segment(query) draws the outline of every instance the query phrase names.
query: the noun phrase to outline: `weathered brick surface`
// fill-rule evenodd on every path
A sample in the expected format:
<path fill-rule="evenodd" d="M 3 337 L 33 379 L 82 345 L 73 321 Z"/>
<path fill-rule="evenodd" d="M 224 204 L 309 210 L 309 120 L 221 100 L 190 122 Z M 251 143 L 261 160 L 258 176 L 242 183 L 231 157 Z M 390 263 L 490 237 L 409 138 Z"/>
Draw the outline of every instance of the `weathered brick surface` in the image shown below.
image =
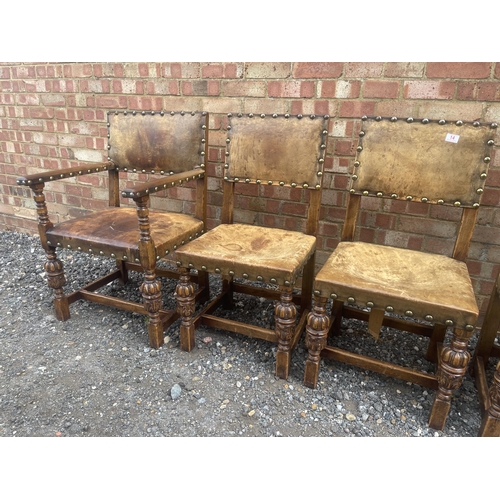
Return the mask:
<path fill-rule="evenodd" d="M 48 169 L 58 169 L 104 161 L 107 156 L 106 112 L 111 109 L 160 110 L 207 110 L 210 114 L 210 141 L 208 153 L 208 229 L 219 224 L 222 201 L 222 180 L 227 120 L 227 113 L 329 114 L 331 118 L 328 128 L 329 140 L 324 168 L 321 221 L 319 229 L 317 263 L 322 264 L 339 242 L 347 198 L 346 193 L 362 115 L 374 115 L 471 121 L 500 122 L 500 63 L 478 62 L 461 63 L 391 62 L 350 63 L 328 62 L 183 62 L 46 63 L 0 63 L 0 228 L 36 233 L 34 203 L 28 190 L 16 186 L 15 177 Z M 451 255 L 460 211 L 454 208 L 364 197 L 356 234 L 361 240 Z M 468 262 L 479 304 L 484 312 L 495 274 L 500 266 L 500 155 L 494 150 Z M 291 190 L 277 186 L 239 184 L 236 220 L 297 230 L 304 230 L 309 193 L 301 189 Z M 53 183 L 46 187 L 47 199 L 55 210 L 54 222 L 107 206 L 106 176 L 97 175 Z M 194 192 L 191 186 L 169 190 L 151 200 L 152 207 L 182 212 L 193 207 Z M 122 179 L 128 187 L 147 178 L 142 174 Z"/>

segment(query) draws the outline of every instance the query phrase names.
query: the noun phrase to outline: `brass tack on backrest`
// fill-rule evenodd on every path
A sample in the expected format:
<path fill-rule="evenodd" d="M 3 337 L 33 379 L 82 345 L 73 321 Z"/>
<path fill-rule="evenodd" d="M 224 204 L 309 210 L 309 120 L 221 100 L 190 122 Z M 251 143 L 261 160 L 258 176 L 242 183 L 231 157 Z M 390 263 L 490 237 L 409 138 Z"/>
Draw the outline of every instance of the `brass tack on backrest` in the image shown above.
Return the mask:
<path fill-rule="evenodd" d="M 393 312 L 394 310 L 393 306 L 389 306 L 391 305 L 387 306 L 385 307 L 387 308 L 385 308 L 387 312 Z"/>

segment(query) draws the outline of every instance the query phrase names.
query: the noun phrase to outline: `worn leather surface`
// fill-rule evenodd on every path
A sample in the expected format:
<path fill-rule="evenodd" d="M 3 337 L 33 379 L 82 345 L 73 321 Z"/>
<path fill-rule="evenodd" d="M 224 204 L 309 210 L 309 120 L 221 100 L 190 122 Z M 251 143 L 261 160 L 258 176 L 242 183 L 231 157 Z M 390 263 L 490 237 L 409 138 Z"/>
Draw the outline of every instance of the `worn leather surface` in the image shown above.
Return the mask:
<path fill-rule="evenodd" d="M 74 251 L 81 247 L 81 250 L 87 252 L 91 249 L 98 255 L 101 250 L 107 257 L 113 252 L 120 260 L 124 256 L 129 260 L 139 259 L 138 243 L 140 238 L 137 209 L 128 207 L 110 208 L 75 219 L 62 222 L 47 231 L 47 238 L 53 247 L 60 243 L 65 249 L 69 244 Z M 196 236 L 196 232 L 200 235 L 203 228 L 203 222 L 188 215 L 149 210 L 149 219 L 152 238 L 155 244 L 157 255 L 163 257 L 167 251 L 171 252 L 175 250 L 174 246 L 180 246 Z"/>
<path fill-rule="evenodd" d="M 321 296 L 330 297 L 331 292 L 337 294 L 339 299 L 345 301 L 350 297 L 354 298 L 357 305 L 365 306 L 368 301 L 374 302 L 374 308 L 383 309 L 392 305 L 394 313 L 405 315 L 406 311 L 412 311 L 415 318 L 423 319 L 427 315 L 432 315 L 435 322 L 442 323 L 451 318 L 457 327 L 463 328 L 467 325 L 474 325 L 477 319 L 478 311 L 474 293 L 465 263 L 445 256 L 361 242 L 341 242 L 316 276 L 314 289 L 321 291 Z"/>
<path fill-rule="evenodd" d="M 313 118 L 292 116 L 288 118 L 267 116 L 265 118 L 244 116 L 232 116 L 229 121 L 230 126 L 228 137 L 230 141 L 227 147 L 229 155 L 225 160 L 229 166 L 225 174 L 231 179 L 237 178 L 242 181 L 246 179 L 253 181 L 260 180 L 263 184 L 272 181 L 276 183 L 282 182 L 288 185 L 294 183 L 302 187 L 304 183 L 313 188 L 321 182 L 322 163 L 318 160 L 325 157 L 321 145 L 325 139 L 322 132 L 327 126 L 323 117 Z"/>
<path fill-rule="evenodd" d="M 300 273 L 303 267 L 315 250 L 316 244 L 316 237 L 304 234 L 275 228 L 269 228 L 239 224 L 221 224 L 195 240 L 187 244 L 176 252 L 176 258 L 180 267 L 192 267 L 199 270 L 205 265 L 207 271 L 214 273 L 218 268 L 221 275 L 229 276 L 232 271 L 235 278 L 242 278 L 244 273 L 248 274 L 248 279 L 269 282 L 273 279 L 281 285 L 288 280 L 292 285 Z"/>
<path fill-rule="evenodd" d="M 152 115 L 148 113 L 143 115 L 139 112 L 134 115 L 129 111 L 126 115 L 121 112 L 117 114 L 109 114 L 108 119 L 110 124 L 109 155 L 112 161 L 121 168 L 151 170 L 177 173 L 191 170 L 200 165 L 204 161 L 201 152 L 205 150 L 201 140 L 205 137 L 205 129 L 202 128 L 207 118 L 200 113 L 194 115 L 177 113 L 173 115 L 166 113 L 162 116 L 158 113 Z"/>
<path fill-rule="evenodd" d="M 352 172 L 359 177 L 351 181 L 351 187 L 358 193 L 365 191 L 372 195 L 380 193 L 385 197 L 396 194 L 398 199 L 405 199 L 410 195 L 415 202 L 427 197 L 429 203 L 436 203 L 440 200 L 452 205 L 458 201 L 463 206 L 471 206 L 480 201 L 480 194 L 477 190 L 483 188 L 485 180 L 481 178 L 481 174 L 487 172 L 488 164 L 483 159 L 492 155 L 492 147 L 487 145 L 488 140 L 494 138 L 496 132 L 488 125 L 474 126 L 469 123 L 458 126 L 452 121 L 442 126 L 436 122 L 425 124 L 416 121 L 409 123 L 403 120 L 392 122 L 386 119 L 381 121 L 370 119 L 362 122 L 362 129 L 365 134 L 359 142 L 363 149 L 356 158 L 361 164 Z M 453 134 L 458 142 L 447 140 L 447 134 Z"/>

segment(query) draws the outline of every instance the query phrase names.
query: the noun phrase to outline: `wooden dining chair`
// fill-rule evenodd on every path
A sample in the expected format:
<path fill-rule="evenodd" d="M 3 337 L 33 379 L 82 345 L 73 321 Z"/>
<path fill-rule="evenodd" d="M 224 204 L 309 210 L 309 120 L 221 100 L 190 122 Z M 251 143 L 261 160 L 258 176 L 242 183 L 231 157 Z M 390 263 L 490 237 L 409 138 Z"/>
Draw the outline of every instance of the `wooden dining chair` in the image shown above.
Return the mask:
<path fill-rule="evenodd" d="M 498 361 L 490 386 L 488 388 L 488 381 L 486 373 L 489 357 L 500 359 L 500 345 L 495 344 L 495 340 L 500 333 L 500 273 L 499 273 L 493 288 L 476 347 L 473 356 L 472 370 L 478 392 L 482 413 L 482 421 L 478 436 L 489 437 L 500 437 L 500 361 Z"/>
<path fill-rule="evenodd" d="M 40 172 L 16 179 L 19 185 L 31 187 L 37 209 L 40 240 L 48 258 L 45 267 L 49 286 L 54 290 L 54 305 L 56 318 L 62 322 L 70 318 L 69 304 L 81 299 L 146 315 L 148 319 L 149 344 L 156 349 L 164 343 L 164 330 L 179 317 L 176 311 L 163 309 L 160 283 L 157 277 L 179 278 L 177 269 L 157 268 L 157 262 L 190 240 L 199 236 L 204 232 L 206 217 L 206 190 L 205 161 L 207 150 L 208 115 L 204 112 L 162 112 L 110 111 L 107 118 L 108 136 L 108 162 Z M 71 179 L 107 171 L 109 192 L 109 208 L 55 223 L 50 220 L 44 191 L 45 183 L 64 179 Z M 66 282 L 63 265 L 56 252 L 58 247 L 113 259 L 117 262 L 115 271 L 66 295 L 64 289 Z M 196 199 L 193 213 L 176 213 L 148 207 L 151 195 L 189 183 L 195 183 Z M 128 270 L 143 273 L 144 280 L 140 287 L 143 303 L 141 304 L 96 292 L 107 284 L 117 280 L 124 285 L 128 279 Z M 199 280 L 201 296 L 207 293 L 208 275 L 201 273 L 195 278 Z M 137 182 L 138 174 L 158 174 L 146 182 Z M 120 196 L 133 200 L 136 206 L 120 206 Z M 127 185 L 120 190 L 120 173 Z"/>
<path fill-rule="evenodd" d="M 223 203 L 221 224 L 176 251 L 177 264 L 182 273 L 176 292 L 181 321 L 180 335 L 182 349 L 189 351 L 195 346 L 195 328 L 201 324 L 277 343 L 276 364 L 276 376 L 288 378 L 291 355 L 304 329 L 307 313 L 310 309 L 324 160 L 328 130 L 328 116 L 256 115 L 230 114 L 228 120 L 223 186 Z M 300 191 L 302 201 L 308 204 L 306 217 L 299 221 L 302 231 L 233 222 L 237 183 L 258 186 L 259 195 L 265 198 L 271 196 L 274 188 Z M 275 300 L 274 329 L 263 328 L 245 322 L 228 319 L 215 314 L 220 305 L 230 304 L 234 292 Z M 194 316 L 194 291 L 191 269 L 221 275 L 223 291 Z M 293 293 L 301 281 L 299 293 Z"/>
<path fill-rule="evenodd" d="M 347 209 L 340 242 L 317 275 L 313 286 L 314 301 L 306 329 L 306 343 L 308 350 L 304 379 L 304 385 L 316 388 L 321 356 L 415 383 L 437 390 L 429 422 L 430 427 L 440 430 L 444 427 L 453 393 L 461 384 L 469 362 L 468 343 L 478 316 L 476 300 L 465 261 L 467 256 L 488 169 L 496 126 L 474 123 L 372 117 L 362 117 L 360 138 L 349 189 Z M 356 225 L 362 197 L 369 197 L 454 207 L 463 210 L 452 257 L 375 243 L 357 241 Z M 377 339 L 382 325 L 430 337 L 427 358 L 438 363 L 437 373 L 433 375 L 328 345 L 327 338 L 330 331 L 339 331 L 342 317 L 367 321 L 368 331 Z M 442 348 L 447 328 L 454 328 L 451 343 Z M 326 306 L 329 299 L 333 300 L 331 315 L 327 315 Z M 390 200 L 383 205 L 389 211 L 393 205 Z"/>

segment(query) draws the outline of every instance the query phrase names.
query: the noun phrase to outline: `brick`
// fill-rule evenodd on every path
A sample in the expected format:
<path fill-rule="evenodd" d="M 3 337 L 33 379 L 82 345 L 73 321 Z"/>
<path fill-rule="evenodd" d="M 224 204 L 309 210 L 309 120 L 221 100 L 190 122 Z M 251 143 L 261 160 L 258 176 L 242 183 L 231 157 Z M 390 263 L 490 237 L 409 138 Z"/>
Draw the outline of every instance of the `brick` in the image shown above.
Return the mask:
<path fill-rule="evenodd" d="M 61 93 L 72 92 L 70 93 L 75 92 L 75 82 L 72 80 L 54 80 L 52 83 L 52 91 L 56 93 L 61 92 Z"/>
<path fill-rule="evenodd" d="M 371 101 L 345 101 L 340 104 L 339 117 L 361 117 L 365 115 L 373 115 L 375 110 L 375 102 Z"/>
<path fill-rule="evenodd" d="M 346 63 L 344 69 L 344 76 L 348 78 L 350 77 L 363 78 L 372 78 L 381 77 L 383 73 L 384 67 L 384 63 L 372 62 L 366 63 L 358 62 L 353 63 Z"/>
<path fill-rule="evenodd" d="M 0 79 L 10 79 L 10 68 L 6 67 L 1 67 L 0 70 Z"/>
<path fill-rule="evenodd" d="M 44 106 L 50 106 L 65 107 L 66 105 L 66 96 L 58 94 L 51 94 L 47 95 L 42 95 L 41 97 L 41 101 Z"/>
<path fill-rule="evenodd" d="M 377 103 L 376 108 L 376 114 L 382 116 L 394 116 L 402 118 L 412 117 L 417 115 L 418 105 L 410 101 L 383 100 Z"/>
<path fill-rule="evenodd" d="M 178 82 L 174 81 L 158 81 L 156 80 L 154 81 L 147 82 L 146 87 L 146 94 L 151 95 L 151 94 L 170 95 L 179 95 L 180 93 L 179 86 Z"/>
<path fill-rule="evenodd" d="M 427 62 L 426 75 L 429 78 L 471 78 L 473 79 L 488 78 L 491 73 L 492 63 L 482 62 Z"/>
<path fill-rule="evenodd" d="M 112 108 L 110 109 L 119 108 L 127 108 L 127 98 L 118 96 L 97 96 L 96 99 L 96 106 L 102 108 Z"/>
<path fill-rule="evenodd" d="M 404 81 L 404 97 L 410 99 L 452 99 L 455 92 L 455 82 L 443 81 Z"/>
<path fill-rule="evenodd" d="M 266 97 L 266 82 L 240 81 L 224 81 L 222 84 L 222 90 L 223 94 L 227 97 Z"/>
<path fill-rule="evenodd" d="M 344 64 L 336 62 L 300 62 L 293 64 L 292 74 L 294 78 L 337 78 L 341 76 Z"/>
<path fill-rule="evenodd" d="M 80 83 L 80 91 L 83 93 L 110 93 L 110 81 L 105 79 L 102 80 L 82 80 Z"/>
<path fill-rule="evenodd" d="M 395 63 L 386 63 L 384 71 L 384 76 L 390 78 L 421 78 L 424 76 L 425 68 L 425 63 L 412 62 L 408 63 L 397 62 Z"/>
<path fill-rule="evenodd" d="M 457 89 L 457 99 L 489 101 L 500 101 L 500 84 L 492 82 L 459 82 Z"/>
<path fill-rule="evenodd" d="M 220 82 L 211 80 L 196 80 L 192 81 L 182 81 L 182 93 L 186 95 L 217 96 L 220 95 Z"/>
<path fill-rule="evenodd" d="M 314 82 L 302 82 L 298 81 L 288 82 L 274 81 L 276 82 L 269 82 L 268 87 L 268 97 L 283 97 L 287 98 L 294 97 L 304 97 L 306 98 L 314 96 Z"/>
<path fill-rule="evenodd" d="M 443 238 L 455 238 L 456 234 L 456 224 L 446 221 L 436 221 L 429 219 L 421 219 L 413 217 L 400 216 L 398 223 L 398 230 L 405 232 L 414 233 L 433 236 L 437 236 Z"/>
<path fill-rule="evenodd" d="M 474 121 L 480 119 L 482 112 L 482 104 L 474 102 L 462 102 L 436 101 L 434 102 L 422 102 L 419 106 L 419 118 L 439 119 L 443 118 L 454 121 L 458 119 L 466 121 Z"/>
<path fill-rule="evenodd" d="M 250 79 L 254 78 L 265 79 L 288 78 L 291 76 L 291 63 L 273 63 L 267 62 L 261 63 L 255 62 L 245 63 L 245 77 Z"/>
<path fill-rule="evenodd" d="M 363 90 L 363 96 L 366 98 L 397 98 L 399 91 L 399 82 L 393 81 L 388 81 L 368 80 L 364 83 Z"/>

